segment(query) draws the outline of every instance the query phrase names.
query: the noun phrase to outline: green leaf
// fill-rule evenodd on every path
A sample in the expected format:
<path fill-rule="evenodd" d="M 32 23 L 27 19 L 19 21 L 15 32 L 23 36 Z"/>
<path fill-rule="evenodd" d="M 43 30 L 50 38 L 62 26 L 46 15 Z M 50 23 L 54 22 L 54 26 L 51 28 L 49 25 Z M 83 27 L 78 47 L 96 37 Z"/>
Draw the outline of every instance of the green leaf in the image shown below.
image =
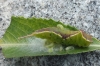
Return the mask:
<path fill-rule="evenodd" d="M 64 26 L 64 27 L 65 28 L 71 31 L 79 31 L 74 27 L 72 27 L 68 25 L 65 25 L 58 21 L 58 22 L 51 19 L 34 18 L 30 18 L 18 17 L 12 17 L 11 19 L 11 23 L 9 27 L 6 31 L 6 33 L 5 33 L 3 38 L 0 39 L 0 46 L 2 47 L 2 51 L 5 57 L 8 58 L 16 57 L 31 56 L 35 56 L 50 55 L 58 55 L 71 54 L 75 54 L 85 52 L 92 51 L 96 50 L 100 48 L 100 43 L 97 39 L 93 38 L 92 43 L 87 47 L 81 47 L 71 46 L 67 46 L 66 48 L 62 46 L 63 42 L 62 44 L 59 43 L 63 40 L 62 39 L 58 37 L 60 39 L 57 39 L 55 43 L 52 43 L 52 42 L 48 40 L 48 41 L 45 39 L 38 38 L 33 36 L 21 39 L 17 39 L 20 37 L 26 36 L 29 35 L 35 31 L 41 29 L 51 27 L 56 27 L 58 23 L 59 24 L 60 24 Z M 58 26 L 61 30 L 63 27 L 59 26 L 61 27 Z M 57 40 L 58 42 L 56 45 Z M 57 33 L 56 35 L 58 36 Z M 54 38 L 53 36 L 52 38 Z M 80 41 L 79 42 L 80 44 Z"/>

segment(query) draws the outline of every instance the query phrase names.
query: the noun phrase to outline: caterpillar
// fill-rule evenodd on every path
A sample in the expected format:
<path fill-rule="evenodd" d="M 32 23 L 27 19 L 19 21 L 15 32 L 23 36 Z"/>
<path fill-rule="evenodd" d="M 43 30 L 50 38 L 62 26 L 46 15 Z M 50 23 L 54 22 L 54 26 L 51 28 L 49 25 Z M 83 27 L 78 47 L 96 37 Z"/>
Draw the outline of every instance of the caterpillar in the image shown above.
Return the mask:
<path fill-rule="evenodd" d="M 44 28 L 37 30 L 31 34 L 23 37 L 19 37 L 22 38 L 33 36 L 44 39 L 47 39 L 47 42 L 50 42 L 56 44 L 60 44 L 64 46 L 74 46 L 83 47 L 87 47 L 91 44 L 92 40 L 92 36 L 88 34 L 81 30 L 79 30 L 73 31 L 66 28 L 60 24 L 59 24 L 55 27 L 50 27 Z"/>

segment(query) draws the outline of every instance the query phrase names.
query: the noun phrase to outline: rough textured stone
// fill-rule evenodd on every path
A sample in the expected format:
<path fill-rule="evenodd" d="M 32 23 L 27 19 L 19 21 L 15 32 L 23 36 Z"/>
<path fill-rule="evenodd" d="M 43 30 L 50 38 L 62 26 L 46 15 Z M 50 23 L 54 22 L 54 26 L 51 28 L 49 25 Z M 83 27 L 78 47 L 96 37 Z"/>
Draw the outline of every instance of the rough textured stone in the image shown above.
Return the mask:
<path fill-rule="evenodd" d="M 38 17 L 47 18 L 51 18 L 57 21 L 60 21 L 66 24 L 69 24 L 83 30 L 97 38 L 100 39 L 100 6 L 100 1 L 98 0 L 54 0 L 56 1 L 52 0 L 0 0 L 0 37 L 2 37 L 10 23 L 11 17 L 12 15 L 17 16 L 23 16 L 27 18 L 28 17 L 35 17 L 40 18 Z M 5 59 L 0 51 L 0 66 L 100 66 L 100 50 L 96 51 L 84 53 L 72 55 L 56 56 L 52 56 L 34 57 L 29 57 L 17 58 Z"/>

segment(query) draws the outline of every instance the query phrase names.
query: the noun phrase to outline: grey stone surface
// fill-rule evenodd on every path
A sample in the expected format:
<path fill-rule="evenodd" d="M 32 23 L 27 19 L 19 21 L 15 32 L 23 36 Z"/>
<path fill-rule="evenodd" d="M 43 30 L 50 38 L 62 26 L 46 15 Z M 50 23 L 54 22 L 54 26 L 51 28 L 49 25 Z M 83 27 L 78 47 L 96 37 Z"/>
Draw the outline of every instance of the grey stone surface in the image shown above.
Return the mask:
<path fill-rule="evenodd" d="M 100 1 L 98 0 L 0 0 L 0 37 L 2 37 L 10 23 L 11 17 L 12 15 L 17 16 L 23 16 L 27 18 L 28 17 L 35 17 L 40 18 L 40 17 L 49 19 L 50 18 L 51 18 L 57 21 L 60 21 L 66 24 L 69 24 L 78 28 L 79 29 L 83 30 L 95 37 L 99 39 L 100 39 L 100 6 Z M 100 66 L 100 51 L 98 50 L 96 51 L 90 52 L 78 54 L 72 55 L 55 56 L 51 56 L 33 57 L 29 57 L 17 58 L 5 59 L 3 56 L 2 52 L 0 52 L 0 66 Z"/>

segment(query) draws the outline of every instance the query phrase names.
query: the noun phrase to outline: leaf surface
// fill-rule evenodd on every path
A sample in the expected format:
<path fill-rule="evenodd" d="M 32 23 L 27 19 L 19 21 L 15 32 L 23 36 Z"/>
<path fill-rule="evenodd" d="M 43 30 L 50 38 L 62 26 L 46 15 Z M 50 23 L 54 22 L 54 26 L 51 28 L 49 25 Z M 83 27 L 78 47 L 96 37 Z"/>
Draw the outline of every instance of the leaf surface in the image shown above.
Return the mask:
<path fill-rule="evenodd" d="M 5 35 L 4 33 L 4 37 L 0 39 L 0 46 L 2 47 L 2 51 L 5 57 L 8 58 L 16 57 L 31 56 L 35 56 L 50 55 L 58 55 L 71 54 L 75 54 L 85 52 L 92 51 L 100 49 L 100 43 L 97 39 L 93 38 L 93 43 L 90 44 L 89 47 L 81 48 L 83 47 L 77 47 L 69 46 L 65 49 L 67 50 L 63 49 L 64 48 L 60 45 L 62 44 L 53 44 L 51 43 L 50 45 L 46 45 L 46 39 L 42 39 L 34 37 L 34 36 L 21 39 L 17 39 L 20 37 L 28 35 L 32 33 L 37 30 L 44 28 L 50 27 L 54 27 L 58 25 L 56 24 L 60 24 L 62 25 L 67 29 L 72 30 L 70 31 L 74 31 L 78 30 L 74 27 L 68 26 L 70 25 L 65 25 L 58 21 L 58 22 L 51 19 L 34 18 L 30 18 L 18 17 L 12 17 L 11 19 L 11 23 L 8 29 L 7 28 Z M 56 41 L 60 41 L 62 40 L 61 38 L 58 40 Z M 51 46 L 55 45 L 56 46 L 52 47 Z M 51 48 L 46 47 L 48 46 L 51 47 Z"/>

